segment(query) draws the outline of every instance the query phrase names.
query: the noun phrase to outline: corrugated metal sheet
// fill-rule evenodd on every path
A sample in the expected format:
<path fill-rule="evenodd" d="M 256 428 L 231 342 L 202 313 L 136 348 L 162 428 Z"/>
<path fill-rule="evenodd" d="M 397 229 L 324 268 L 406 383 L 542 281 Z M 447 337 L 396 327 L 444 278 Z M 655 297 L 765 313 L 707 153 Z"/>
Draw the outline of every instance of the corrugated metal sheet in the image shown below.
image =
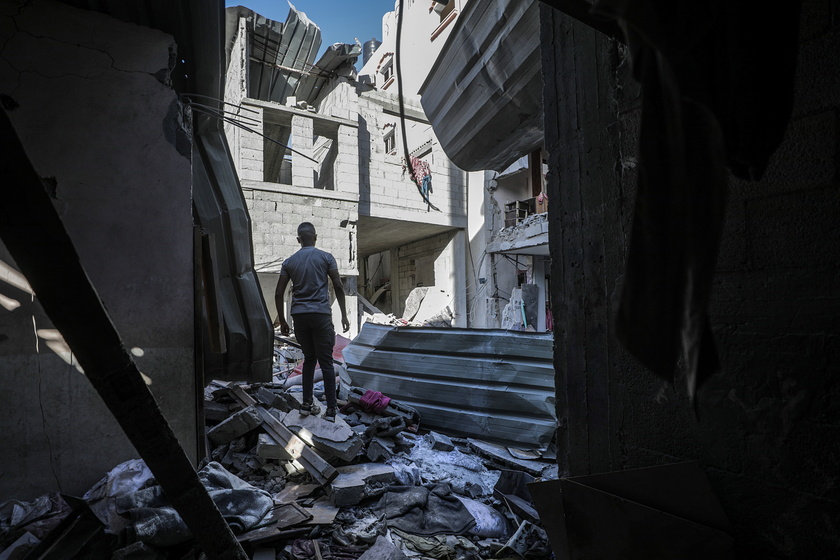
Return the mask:
<path fill-rule="evenodd" d="M 337 43 L 330 46 L 316 63 L 315 58 L 321 44 L 321 32 L 318 26 L 290 4 L 290 9 L 285 23 L 272 20 L 242 6 L 226 8 L 226 41 L 227 63 L 230 64 L 231 48 L 238 28 L 237 21 L 243 17 L 247 20 L 248 46 L 249 57 L 248 66 L 248 97 L 285 104 L 288 96 L 294 96 L 299 101 L 314 102 L 323 86 L 339 67 L 348 62 L 352 65 L 361 53 L 361 45 Z"/>
<path fill-rule="evenodd" d="M 539 4 L 536 0 L 485 0 L 468 2 L 421 89 L 421 104 L 446 155 L 460 168 L 467 171 L 490 169 L 501 171 L 523 155 L 542 145 L 544 141 L 540 49 Z"/>
<path fill-rule="evenodd" d="M 417 327 L 398 327 L 365 323 L 360 333 L 344 350 L 344 359 L 353 385 L 380 392 L 419 410 L 422 427 L 444 431 L 450 434 L 476 438 L 524 448 L 545 447 L 550 441 L 556 428 L 553 356 L 553 339 L 551 334 L 493 330 Z"/>

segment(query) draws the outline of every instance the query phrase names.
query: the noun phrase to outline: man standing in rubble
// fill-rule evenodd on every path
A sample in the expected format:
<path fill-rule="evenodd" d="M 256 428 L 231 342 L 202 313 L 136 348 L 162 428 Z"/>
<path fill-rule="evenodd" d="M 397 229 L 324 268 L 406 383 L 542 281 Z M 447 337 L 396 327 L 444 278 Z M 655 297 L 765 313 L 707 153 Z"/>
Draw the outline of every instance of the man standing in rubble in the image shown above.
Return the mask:
<path fill-rule="evenodd" d="M 347 332 L 350 327 L 346 312 L 345 296 L 335 259 L 331 254 L 315 247 L 317 236 L 314 225 L 305 221 L 297 227 L 297 240 L 302 247 L 283 262 L 275 293 L 275 298 L 281 332 L 285 337 L 291 333 L 285 317 L 285 306 L 284 297 L 288 282 L 292 282 L 292 294 L 290 312 L 294 324 L 295 336 L 304 354 L 303 373 L 303 400 L 302 415 L 317 414 L 321 411 L 313 399 L 315 363 L 321 364 L 327 407 L 324 418 L 333 422 L 336 414 L 336 388 L 332 354 L 335 341 L 335 337 L 328 285 L 328 277 L 332 283 L 341 314 L 343 332 Z"/>

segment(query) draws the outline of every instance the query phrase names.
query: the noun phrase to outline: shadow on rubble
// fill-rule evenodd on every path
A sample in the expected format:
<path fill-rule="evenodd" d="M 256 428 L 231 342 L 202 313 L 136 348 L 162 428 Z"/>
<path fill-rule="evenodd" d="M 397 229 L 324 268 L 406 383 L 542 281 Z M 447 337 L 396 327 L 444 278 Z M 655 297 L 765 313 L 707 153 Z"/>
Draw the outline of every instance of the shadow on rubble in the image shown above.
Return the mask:
<path fill-rule="evenodd" d="M 377 560 L 408 558 L 474 559 L 483 558 L 548 558 L 553 555 L 526 486 L 535 480 L 556 479 L 558 470 L 551 455 L 531 451 L 524 454 L 484 441 L 455 438 L 421 428 L 422 419 L 416 410 L 376 392 L 343 384 L 339 393 L 341 410 L 333 422 L 324 418 L 324 404 L 318 414 L 301 415 L 301 390 L 282 375 L 272 383 L 251 385 L 213 382 L 205 390 L 208 456 L 198 470 L 201 480 L 251 559 Z M 141 459 L 119 464 L 81 498 L 53 494 L 28 503 L 12 500 L 0 505 L 0 560 L 29 559 L 187 560 L 203 558 L 190 533 Z M 297 358 L 293 348 L 279 348 L 280 370 Z M 323 397 L 322 383 L 316 383 L 316 397 Z"/>

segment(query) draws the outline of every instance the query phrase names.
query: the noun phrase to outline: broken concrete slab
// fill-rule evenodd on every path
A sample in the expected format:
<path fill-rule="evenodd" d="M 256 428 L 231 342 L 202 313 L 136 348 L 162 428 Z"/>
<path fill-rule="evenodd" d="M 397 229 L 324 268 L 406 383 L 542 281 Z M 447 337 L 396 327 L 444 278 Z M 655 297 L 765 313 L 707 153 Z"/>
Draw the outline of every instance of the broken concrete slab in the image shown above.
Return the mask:
<path fill-rule="evenodd" d="M 445 435 L 437 432 L 432 431 L 425 435 L 433 450 L 442 451 L 451 451 L 455 449 L 452 439 Z"/>
<path fill-rule="evenodd" d="M 208 439 L 215 445 L 220 445 L 231 441 L 246 434 L 259 426 L 263 422 L 255 407 L 249 406 L 235 413 L 219 424 L 210 429 L 207 433 Z"/>
<path fill-rule="evenodd" d="M 218 402 L 214 400 L 204 400 L 204 419 L 206 423 L 217 424 L 228 418 L 231 414 L 230 408 L 226 404 Z"/>
<path fill-rule="evenodd" d="M 287 398 L 283 394 L 279 394 L 265 387 L 260 387 L 257 391 L 254 396 L 257 401 L 269 407 L 285 412 L 287 412 L 293 408 L 294 403 L 290 403 L 290 399 L 295 400 L 291 397 Z"/>
<path fill-rule="evenodd" d="M 366 498 L 377 496 L 383 492 L 386 487 L 396 481 L 396 476 L 393 468 L 384 464 L 368 463 L 337 467 L 338 475 L 329 486 L 328 492 L 331 503 L 337 507 L 356 505 Z"/>
<path fill-rule="evenodd" d="M 527 473 L 519 471 L 502 470 L 498 481 L 493 490 L 493 496 L 506 503 L 513 513 L 522 518 L 533 523 L 539 523 L 539 516 L 531 501 L 531 497 L 528 485 L 536 481 L 534 477 Z"/>
<path fill-rule="evenodd" d="M 395 452 L 396 443 L 392 440 L 386 439 L 387 438 L 374 437 L 368 445 L 366 452 L 367 457 L 372 461 L 377 462 L 383 462 L 393 457 Z"/>
<path fill-rule="evenodd" d="M 303 508 L 313 517 L 308 523 L 310 525 L 332 525 L 339 511 L 338 507 L 332 505 L 328 497 L 323 497 L 316 500 L 311 506 Z"/>
<path fill-rule="evenodd" d="M 12 558 L 24 558 L 28 552 L 40 543 L 39 539 L 29 532 L 26 532 L 4 550 L 0 554 L 0 560 L 9 560 Z"/>
<path fill-rule="evenodd" d="M 267 433 L 260 433 L 258 437 L 258 442 L 255 449 L 257 456 L 258 456 L 264 459 L 283 460 L 290 460 L 294 457 L 286 450 L 285 446 L 278 442 Z"/>
<path fill-rule="evenodd" d="M 523 471 L 536 477 L 542 476 L 543 471 L 551 467 L 551 463 L 541 461 L 523 460 L 515 458 L 505 447 L 487 442 L 473 439 L 467 439 L 468 447 L 473 451 L 481 455 L 492 463 L 511 469 L 516 470 Z"/>
<path fill-rule="evenodd" d="M 407 560 L 407 557 L 399 548 L 384 537 L 379 534 L 373 546 L 360 556 L 358 560 Z"/>
<path fill-rule="evenodd" d="M 302 416 L 298 410 L 294 410 L 285 415 L 281 422 L 305 442 L 313 447 L 319 452 L 347 461 L 351 461 L 363 447 L 363 441 L 356 432 L 342 420 L 337 417 L 333 423 L 314 415 Z"/>
<path fill-rule="evenodd" d="M 300 499 L 307 498 L 309 497 L 322 487 L 316 484 L 290 484 L 274 495 L 274 500 L 276 504 L 293 503 Z"/>
<path fill-rule="evenodd" d="M 406 418 L 400 416 L 391 416 L 387 417 L 380 417 L 375 420 L 365 429 L 365 438 L 382 437 L 391 437 L 395 436 L 407 428 Z"/>

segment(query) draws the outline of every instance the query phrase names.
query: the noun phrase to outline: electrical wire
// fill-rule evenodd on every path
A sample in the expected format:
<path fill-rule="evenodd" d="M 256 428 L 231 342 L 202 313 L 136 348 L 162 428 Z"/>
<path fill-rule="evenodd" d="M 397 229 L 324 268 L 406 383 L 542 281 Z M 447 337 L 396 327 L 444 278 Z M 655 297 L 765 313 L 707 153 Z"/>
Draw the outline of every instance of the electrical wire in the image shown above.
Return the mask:
<path fill-rule="evenodd" d="M 398 11 L 395 56 L 396 76 L 398 89 L 399 111 L 404 157 L 412 181 L 417 188 L 419 193 L 429 208 L 439 212 L 442 211 L 429 201 L 427 193 L 424 193 L 420 183 L 416 177 L 408 147 L 406 125 L 406 120 L 404 102 L 403 83 L 401 75 L 401 41 L 404 5 L 404 0 L 398 0 Z"/>
<path fill-rule="evenodd" d="M 218 111 L 208 109 L 199 105 L 188 103 L 195 111 L 206 115 L 211 116 L 238 127 L 246 131 L 257 135 L 269 141 L 287 149 L 293 153 L 297 154 L 317 164 L 322 163 L 286 145 L 247 126 L 232 118 L 226 116 Z"/>

